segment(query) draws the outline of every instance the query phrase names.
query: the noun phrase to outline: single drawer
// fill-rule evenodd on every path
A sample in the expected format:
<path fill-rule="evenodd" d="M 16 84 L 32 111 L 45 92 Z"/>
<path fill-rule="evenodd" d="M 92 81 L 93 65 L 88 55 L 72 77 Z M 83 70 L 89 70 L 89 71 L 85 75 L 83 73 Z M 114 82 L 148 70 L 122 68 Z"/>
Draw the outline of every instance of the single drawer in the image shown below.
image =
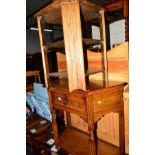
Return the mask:
<path fill-rule="evenodd" d="M 86 103 L 85 98 L 83 98 L 79 96 L 75 95 L 72 93 L 65 93 L 57 91 L 53 91 L 52 96 L 53 106 L 55 105 L 60 107 L 61 106 L 63 110 L 67 109 L 71 112 L 79 112 L 86 113 L 87 109 L 86 111 Z"/>

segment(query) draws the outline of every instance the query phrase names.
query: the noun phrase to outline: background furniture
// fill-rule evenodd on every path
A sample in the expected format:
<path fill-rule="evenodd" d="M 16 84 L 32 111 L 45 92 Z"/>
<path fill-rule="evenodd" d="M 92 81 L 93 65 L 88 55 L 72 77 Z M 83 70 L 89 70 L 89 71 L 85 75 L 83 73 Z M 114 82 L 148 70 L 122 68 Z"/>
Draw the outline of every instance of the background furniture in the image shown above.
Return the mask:
<path fill-rule="evenodd" d="M 40 155 L 38 154 L 47 155 L 51 155 L 51 151 L 50 150 L 52 146 L 47 143 L 52 137 L 51 130 L 51 122 L 40 116 L 36 114 L 31 112 L 30 115 L 26 121 L 26 141 L 27 147 L 31 153 L 32 151 L 34 155 L 35 154 Z"/>
<path fill-rule="evenodd" d="M 32 91 L 33 89 L 33 83 L 38 83 L 36 82 L 41 83 L 40 74 L 39 75 L 40 71 L 35 70 L 33 71 L 26 71 L 26 79 L 27 79 L 26 83 L 27 81 L 26 86 L 26 91 Z M 28 83 L 28 77 L 33 77 L 33 81 L 31 78 L 31 82 L 29 81 Z"/>

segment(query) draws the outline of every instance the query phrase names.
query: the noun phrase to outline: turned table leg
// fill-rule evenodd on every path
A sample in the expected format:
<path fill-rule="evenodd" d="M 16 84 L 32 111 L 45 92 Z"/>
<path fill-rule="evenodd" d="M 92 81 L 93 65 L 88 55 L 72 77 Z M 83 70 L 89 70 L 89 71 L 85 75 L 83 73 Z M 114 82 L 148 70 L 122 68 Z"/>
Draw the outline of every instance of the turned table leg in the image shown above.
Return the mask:
<path fill-rule="evenodd" d="M 58 145 L 58 130 L 56 118 L 56 112 L 51 105 L 51 104 L 53 101 L 53 99 L 49 91 L 48 92 L 49 101 L 50 105 L 50 109 L 52 116 L 52 122 L 53 136 L 55 142 L 56 148 Z"/>
<path fill-rule="evenodd" d="M 94 123 L 94 117 L 93 104 L 93 100 L 92 96 L 89 96 L 88 100 L 87 101 L 88 105 L 87 103 L 88 117 L 88 124 L 89 140 L 89 145 L 90 155 L 97 155 L 97 151 L 95 150 L 97 150 L 96 145 L 96 136 L 95 138 L 96 134 L 96 123 Z"/>
<path fill-rule="evenodd" d="M 67 127 L 70 127 L 71 125 L 71 117 L 69 112 L 66 112 L 66 117 L 67 123 Z"/>
<path fill-rule="evenodd" d="M 94 133 L 94 126 L 90 126 L 89 129 L 89 143 L 90 155 L 97 155 L 96 148 L 96 141 Z"/>
<path fill-rule="evenodd" d="M 124 117 L 124 109 L 123 107 L 123 111 L 119 113 L 119 141 L 120 151 L 120 155 L 125 155 L 125 124 L 124 120 L 125 122 Z"/>
<path fill-rule="evenodd" d="M 56 119 L 56 114 L 54 110 L 52 112 L 52 121 L 53 135 L 56 147 L 58 144 L 58 131 Z"/>

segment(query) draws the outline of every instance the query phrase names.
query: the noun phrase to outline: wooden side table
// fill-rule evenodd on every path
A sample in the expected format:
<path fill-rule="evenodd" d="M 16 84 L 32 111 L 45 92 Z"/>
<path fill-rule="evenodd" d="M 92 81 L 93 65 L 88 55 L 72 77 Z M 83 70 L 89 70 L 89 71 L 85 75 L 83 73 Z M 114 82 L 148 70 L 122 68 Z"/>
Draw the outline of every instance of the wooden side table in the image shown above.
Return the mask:
<path fill-rule="evenodd" d="M 127 83 L 110 83 L 105 86 L 101 82 L 100 84 L 90 83 L 87 87 L 87 91 L 78 90 L 72 91 L 74 92 L 69 92 L 67 84 L 63 81 L 59 81 L 58 83 L 53 83 L 53 87 L 49 87 L 49 95 L 51 106 L 52 120 L 54 135 L 55 144 L 59 147 L 70 153 L 74 155 L 96 155 L 111 154 L 112 152 L 108 153 L 104 148 L 103 142 L 97 138 L 97 122 L 105 115 L 112 112 L 118 113 L 119 117 L 119 151 L 116 152 L 117 155 L 125 155 L 125 139 L 124 108 L 123 95 L 124 87 Z M 66 112 L 67 120 L 67 127 L 65 131 L 58 137 L 58 132 L 56 120 L 55 115 L 55 109 L 62 110 Z M 71 119 L 69 115 L 71 113 L 76 114 L 82 118 L 88 125 L 88 134 L 84 133 L 77 129 L 73 127 L 72 128 Z"/>
<path fill-rule="evenodd" d="M 41 83 L 40 74 L 39 75 L 40 71 L 34 70 L 36 71 L 27 71 L 26 73 L 26 77 L 33 76 L 35 77 L 35 82 L 37 82 L 37 78 L 38 78 L 38 82 Z"/>
<path fill-rule="evenodd" d="M 36 71 L 26 71 L 26 78 L 29 77 L 35 77 L 35 78 L 34 82 L 38 82 L 41 83 L 40 75 L 40 71 L 34 70 Z M 34 90 L 33 89 L 33 88 L 32 84 L 26 86 L 26 91 Z"/>

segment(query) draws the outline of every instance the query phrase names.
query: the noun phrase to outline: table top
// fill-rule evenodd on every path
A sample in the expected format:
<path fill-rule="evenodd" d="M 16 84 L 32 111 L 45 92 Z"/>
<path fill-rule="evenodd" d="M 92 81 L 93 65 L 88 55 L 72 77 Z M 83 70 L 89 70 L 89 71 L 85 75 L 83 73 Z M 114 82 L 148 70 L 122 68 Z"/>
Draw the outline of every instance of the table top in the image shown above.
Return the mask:
<path fill-rule="evenodd" d="M 37 75 L 41 72 L 37 70 L 33 70 L 35 71 L 26 71 L 26 76 L 32 76 Z"/>
<path fill-rule="evenodd" d="M 93 91 L 101 89 L 105 89 L 106 88 L 120 86 L 122 85 L 123 87 L 127 85 L 127 82 L 122 82 L 110 81 L 106 83 L 104 82 L 106 81 L 100 80 L 90 80 L 86 87 L 86 91 L 85 92 Z M 56 89 L 60 89 L 69 90 L 68 83 L 68 79 L 66 79 L 62 78 L 62 79 L 52 81 L 50 86 L 49 89 L 50 90 L 52 90 L 56 88 Z"/>

